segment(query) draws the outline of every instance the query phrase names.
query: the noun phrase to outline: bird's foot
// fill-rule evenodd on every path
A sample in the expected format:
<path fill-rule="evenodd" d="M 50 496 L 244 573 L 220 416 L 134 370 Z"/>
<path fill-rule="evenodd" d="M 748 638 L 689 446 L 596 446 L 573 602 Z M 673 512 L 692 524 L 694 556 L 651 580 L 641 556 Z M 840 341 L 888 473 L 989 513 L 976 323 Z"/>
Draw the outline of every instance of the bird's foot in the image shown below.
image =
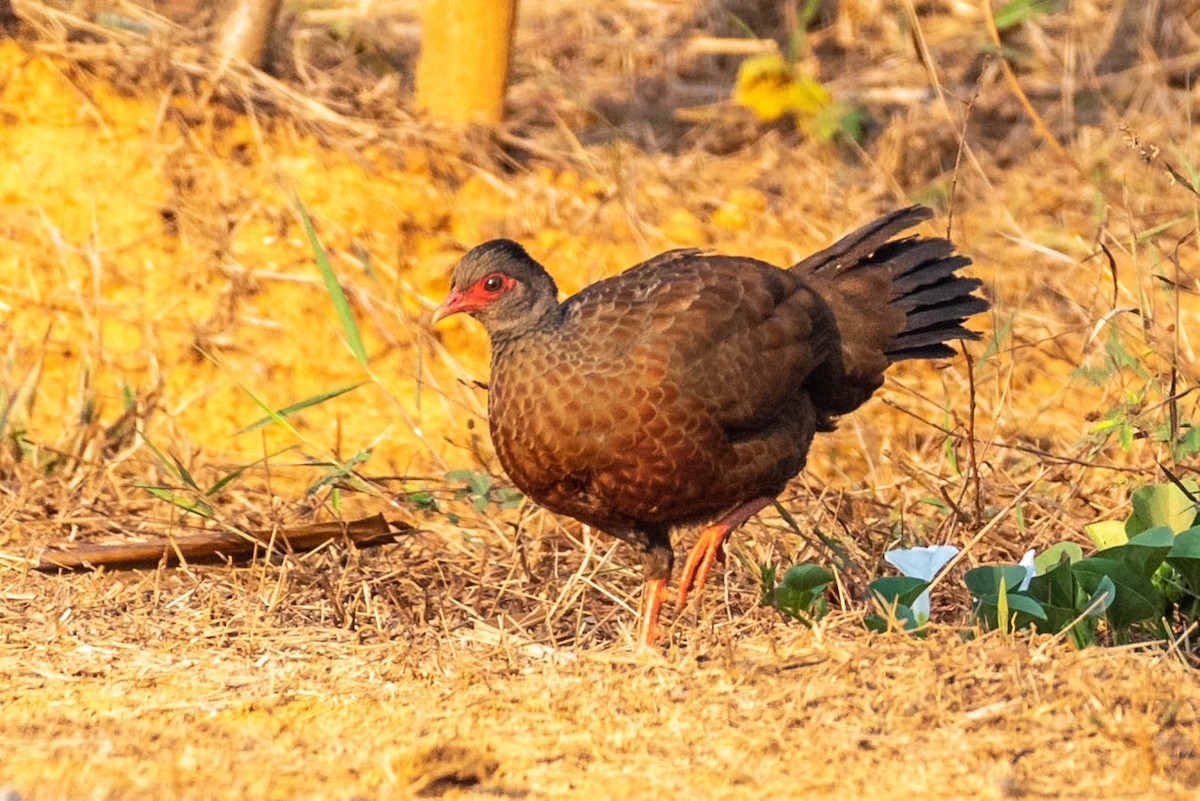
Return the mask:
<path fill-rule="evenodd" d="M 681 609 L 685 606 L 690 591 L 694 588 L 699 592 L 705 583 L 713 562 L 718 558 L 723 556 L 723 544 L 728 535 L 743 524 L 752 516 L 775 499 L 769 497 L 760 497 L 747 502 L 737 507 L 719 520 L 701 530 L 699 537 L 689 552 L 681 575 L 677 599 L 677 607 Z"/>
<path fill-rule="evenodd" d="M 647 579 L 644 585 L 639 614 L 638 635 L 638 647 L 642 650 L 654 648 L 657 637 L 658 621 L 662 605 L 668 594 L 666 577 Z"/>
<path fill-rule="evenodd" d="M 677 600 L 677 608 L 681 609 L 685 606 L 690 590 L 694 587 L 698 589 L 703 587 L 714 561 L 724 556 L 723 549 L 724 540 L 729 531 L 729 527 L 719 522 L 702 529 L 696 542 L 688 554 L 680 579 Z"/>

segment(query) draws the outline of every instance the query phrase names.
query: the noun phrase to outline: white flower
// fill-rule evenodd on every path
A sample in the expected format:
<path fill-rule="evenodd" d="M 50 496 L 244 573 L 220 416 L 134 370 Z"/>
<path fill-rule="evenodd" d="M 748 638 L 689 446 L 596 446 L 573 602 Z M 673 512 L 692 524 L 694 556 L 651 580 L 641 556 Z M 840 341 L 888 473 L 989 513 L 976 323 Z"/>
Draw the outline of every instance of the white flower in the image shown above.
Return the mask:
<path fill-rule="evenodd" d="M 1036 549 L 1031 548 L 1025 552 L 1019 563 L 1019 565 L 1025 568 L 1026 574 L 1018 589 L 1020 591 L 1027 590 L 1032 579 L 1038 574 L 1035 565 L 1035 557 Z"/>
<path fill-rule="evenodd" d="M 950 545 L 939 545 L 908 548 L 889 551 L 884 554 L 884 559 L 906 576 L 929 582 L 933 580 L 937 574 L 959 551 L 957 547 Z M 911 608 L 919 626 L 928 620 L 930 611 L 930 597 L 927 589 L 914 602 Z"/>

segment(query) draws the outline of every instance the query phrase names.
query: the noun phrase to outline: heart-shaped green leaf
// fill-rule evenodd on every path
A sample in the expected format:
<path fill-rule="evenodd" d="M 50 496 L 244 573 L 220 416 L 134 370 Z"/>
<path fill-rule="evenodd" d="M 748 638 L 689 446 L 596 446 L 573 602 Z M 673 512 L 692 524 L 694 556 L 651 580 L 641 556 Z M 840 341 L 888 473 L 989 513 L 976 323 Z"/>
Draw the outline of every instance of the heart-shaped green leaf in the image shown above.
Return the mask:
<path fill-rule="evenodd" d="M 891 607 L 895 602 L 909 607 L 923 591 L 929 586 L 929 582 L 916 578 L 904 576 L 891 576 L 877 579 L 868 586 L 868 591 L 871 598 L 879 600 L 885 607 Z"/>
<path fill-rule="evenodd" d="M 1093 558 L 1102 558 L 1118 560 L 1128 565 L 1140 574 L 1148 578 L 1155 572 L 1175 544 L 1175 534 L 1166 526 L 1157 526 L 1133 536 L 1126 544 L 1105 549 L 1093 554 Z"/>
<path fill-rule="evenodd" d="M 1167 526 L 1174 535 L 1191 527 L 1197 523 L 1197 507 L 1194 499 L 1198 495 L 1196 482 L 1190 479 L 1181 482 L 1183 489 L 1173 483 L 1142 486 L 1131 494 L 1132 514 L 1125 524 L 1125 531 L 1130 537 L 1157 526 Z"/>
<path fill-rule="evenodd" d="M 1090 557 L 1073 565 L 1072 570 L 1082 589 L 1093 597 L 1105 588 L 1104 579 L 1108 579 L 1113 585 L 1112 598 L 1106 612 L 1109 624 L 1119 631 L 1125 631 L 1133 623 L 1157 617 L 1163 610 L 1163 599 L 1147 577 L 1143 575 L 1124 561 L 1101 557 Z"/>
<path fill-rule="evenodd" d="M 1027 575 L 1026 569 L 1019 565 L 985 565 L 967 571 L 964 575 L 964 582 L 975 597 L 981 599 L 988 596 L 995 596 L 999 594 L 1002 583 L 1008 593 L 1016 592 Z"/>

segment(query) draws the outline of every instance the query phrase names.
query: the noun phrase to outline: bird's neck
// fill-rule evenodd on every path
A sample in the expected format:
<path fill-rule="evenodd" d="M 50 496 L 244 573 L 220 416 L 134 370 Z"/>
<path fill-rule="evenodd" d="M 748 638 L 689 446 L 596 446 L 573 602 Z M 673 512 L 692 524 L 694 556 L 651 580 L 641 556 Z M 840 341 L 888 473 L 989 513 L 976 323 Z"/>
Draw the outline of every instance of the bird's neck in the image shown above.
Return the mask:
<path fill-rule="evenodd" d="M 502 320 L 480 318 L 484 323 L 494 350 L 499 345 L 520 340 L 524 338 L 556 333 L 561 328 L 564 309 L 557 299 L 557 290 L 549 276 L 544 276 L 549 286 L 537 294 L 536 299 L 531 306 L 518 317 Z"/>

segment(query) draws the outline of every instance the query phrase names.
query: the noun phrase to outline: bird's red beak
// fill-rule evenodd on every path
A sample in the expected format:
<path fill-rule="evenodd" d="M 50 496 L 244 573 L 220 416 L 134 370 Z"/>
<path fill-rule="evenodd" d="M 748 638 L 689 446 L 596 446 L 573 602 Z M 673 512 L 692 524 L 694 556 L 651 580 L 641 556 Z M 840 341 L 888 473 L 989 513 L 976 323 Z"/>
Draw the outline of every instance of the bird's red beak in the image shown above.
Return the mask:
<path fill-rule="evenodd" d="M 441 319 L 455 314 L 473 311 L 479 308 L 484 304 L 477 303 L 468 293 L 457 290 L 452 290 L 446 298 L 433 312 L 431 324 L 436 325 Z"/>

